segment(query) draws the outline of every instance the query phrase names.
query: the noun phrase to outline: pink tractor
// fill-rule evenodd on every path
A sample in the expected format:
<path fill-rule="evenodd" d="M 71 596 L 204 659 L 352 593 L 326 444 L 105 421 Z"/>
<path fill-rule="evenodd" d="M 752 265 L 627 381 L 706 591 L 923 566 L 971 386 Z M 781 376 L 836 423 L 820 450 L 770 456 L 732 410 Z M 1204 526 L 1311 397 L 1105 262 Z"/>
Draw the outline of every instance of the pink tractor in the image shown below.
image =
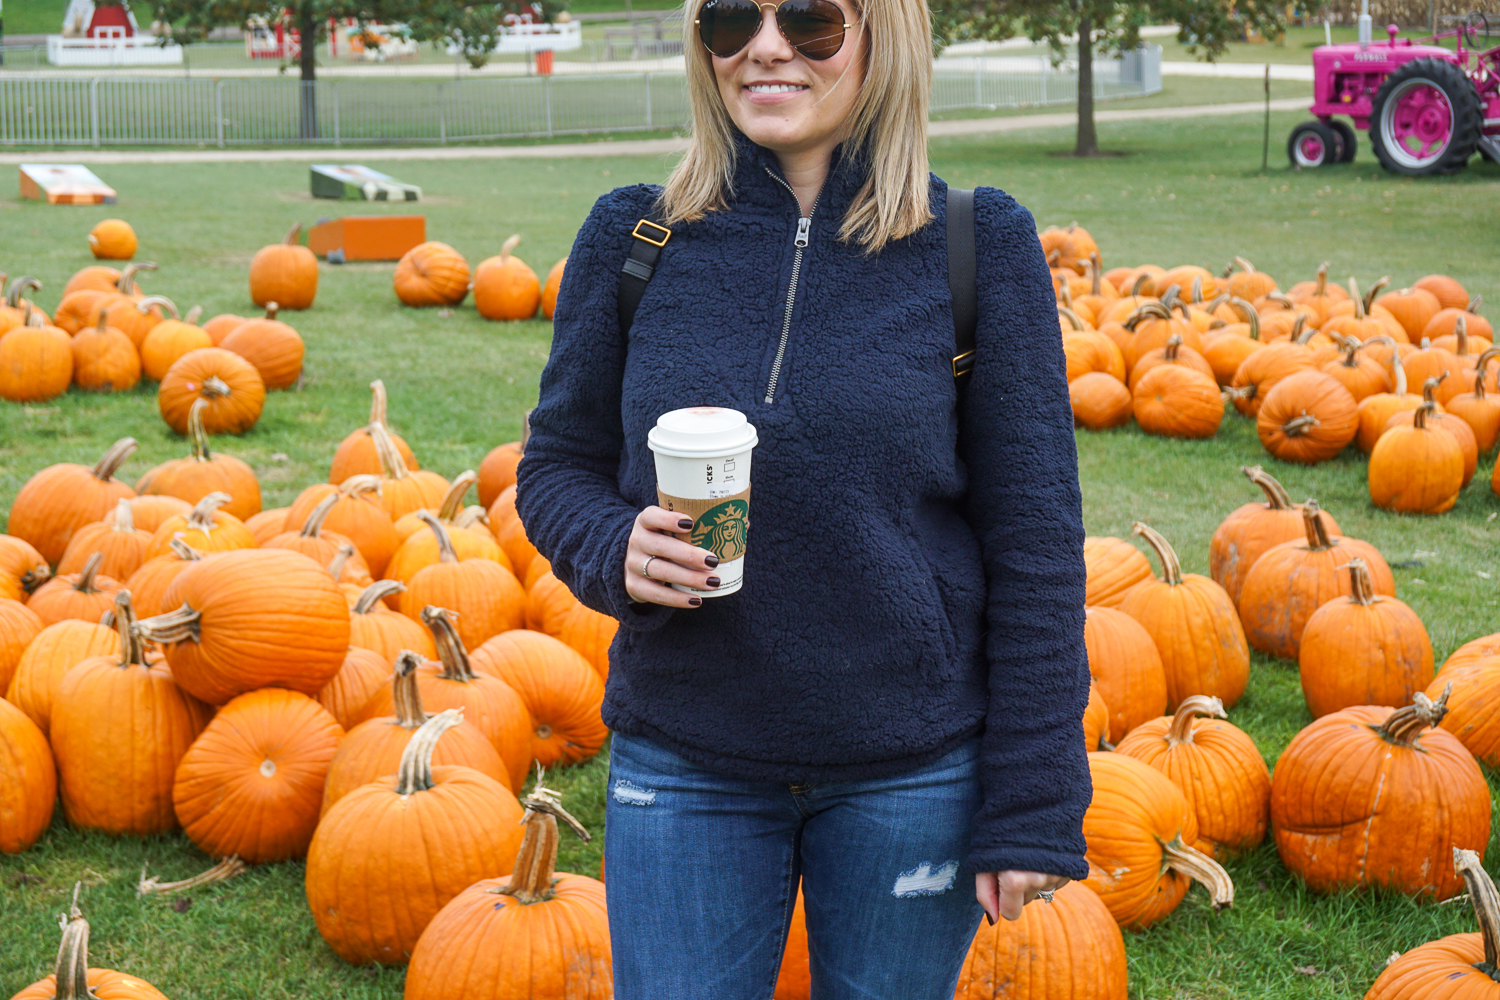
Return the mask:
<path fill-rule="evenodd" d="M 1388 170 L 1407 175 L 1445 174 L 1463 169 L 1475 151 L 1500 163 L 1500 52 L 1500 45 L 1481 47 L 1500 40 L 1500 15 L 1472 13 L 1453 29 L 1419 41 L 1397 38 L 1398 27 L 1389 25 L 1387 42 L 1371 43 L 1369 13 L 1360 16 L 1360 42 L 1321 46 L 1314 50 L 1314 102 L 1310 110 L 1317 120 L 1299 124 L 1288 137 L 1288 156 L 1294 167 L 1308 168 L 1355 159 L 1355 129 L 1367 130 L 1376 159 Z M 1455 38 L 1454 50 L 1433 44 L 1445 38 Z M 1352 118 L 1352 127 L 1336 115 Z"/>

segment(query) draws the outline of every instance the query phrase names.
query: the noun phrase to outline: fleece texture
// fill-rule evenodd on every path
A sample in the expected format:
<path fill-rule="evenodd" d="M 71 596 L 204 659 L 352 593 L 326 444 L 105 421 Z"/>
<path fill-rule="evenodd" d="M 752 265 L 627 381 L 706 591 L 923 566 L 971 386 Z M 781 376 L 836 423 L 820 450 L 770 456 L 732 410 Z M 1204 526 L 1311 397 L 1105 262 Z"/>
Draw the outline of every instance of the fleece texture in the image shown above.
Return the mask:
<path fill-rule="evenodd" d="M 556 306 L 553 341 L 518 478 L 517 508 L 530 539 L 583 604 L 619 619 L 602 715 L 612 730 L 653 739 L 703 766 L 748 779 L 803 784 L 885 777 L 926 765 L 982 732 L 981 806 L 966 867 L 972 871 L 1032 870 L 1082 878 L 1087 874 L 1081 823 L 1092 793 L 1080 722 L 1087 696 L 1081 506 L 1072 418 L 1050 278 L 1029 212 L 994 187 L 976 189 L 977 362 L 961 405 L 950 369 L 954 340 L 945 239 L 945 182 L 931 177 L 932 224 L 871 256 L 837 240 L 838 224 L 867 175 L 863 160 L 840 146 L 813 210 L 774 401 L 764 401 L 786 309 L 800 209 L 774 154 L 739 134 L 730 208 L 674 228 L 627 335 L 616 321 L 618 279 L 636 221 L 648 214 L 658 186 L 621 187 L 600 198 L 576 237 Z M 743 587 L 684 610 L 632 602 L 624 588 L 624 556 L 636 513 L 656 502 L 654 458 L 646 438 L 661 412 L 705 404 L 742 410 L 758 431 Z"/>

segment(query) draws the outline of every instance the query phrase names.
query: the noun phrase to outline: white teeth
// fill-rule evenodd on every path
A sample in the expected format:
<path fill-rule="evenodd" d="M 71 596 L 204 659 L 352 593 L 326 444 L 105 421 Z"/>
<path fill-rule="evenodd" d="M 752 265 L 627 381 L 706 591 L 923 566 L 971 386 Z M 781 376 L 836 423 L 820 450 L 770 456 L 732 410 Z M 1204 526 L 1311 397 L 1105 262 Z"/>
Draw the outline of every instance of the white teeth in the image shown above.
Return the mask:
<path fill-rule="evenodd" d="M 754 93 L 775 93 L 796 92 L 808 89 L 804 86 L 781 84 L 774 85 L 751 85 L 748 89 Z"/>

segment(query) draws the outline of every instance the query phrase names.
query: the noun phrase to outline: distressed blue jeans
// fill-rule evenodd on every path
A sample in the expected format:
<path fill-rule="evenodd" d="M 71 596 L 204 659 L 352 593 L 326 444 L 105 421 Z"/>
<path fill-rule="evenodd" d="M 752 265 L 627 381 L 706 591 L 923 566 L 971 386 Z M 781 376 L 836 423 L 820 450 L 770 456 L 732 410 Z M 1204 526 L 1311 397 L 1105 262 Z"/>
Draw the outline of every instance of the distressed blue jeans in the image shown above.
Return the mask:
<path fill-rule="evenodd" d="M 772 1000 L 800 879 L 804 898 L 813 1000 L 951 1000 L 963 961 L 982 916 L 971 873 L 961 871 L 980 798 L 977 737 L 931 765 L 891 778 L 801 786 L 742 780 L 702 768 L 649 739 L 616 733 L 612 737 L 604 851 L 616 1000 Z"/>

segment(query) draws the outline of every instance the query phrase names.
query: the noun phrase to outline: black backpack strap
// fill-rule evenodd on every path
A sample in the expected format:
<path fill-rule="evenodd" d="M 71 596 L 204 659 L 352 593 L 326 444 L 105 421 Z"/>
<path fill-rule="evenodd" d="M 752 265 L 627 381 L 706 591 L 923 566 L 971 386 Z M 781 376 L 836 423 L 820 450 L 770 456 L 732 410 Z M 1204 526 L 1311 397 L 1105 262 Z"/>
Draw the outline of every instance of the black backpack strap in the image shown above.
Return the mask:
<path fill-rule="evenodd" d="M 630 253 L 622 267 L 617 298 L 617 311 L 621 332 L 628 333 L 648 282 L 653 274 L 660 254 L 671 235 L 671 230 L 660 224 L 661 216 L 654 206 L 651 215 L 638 221 L 634 228 Z"/>
<path fill-rule="evenodd" d="M 976 260 L 974 214 L 974 190 L 948 187 L 947 192 L 947 246 L 956 349 L 952 364 L 955 380 L 968 374 L 974 366 L 977 317 Z"/>

